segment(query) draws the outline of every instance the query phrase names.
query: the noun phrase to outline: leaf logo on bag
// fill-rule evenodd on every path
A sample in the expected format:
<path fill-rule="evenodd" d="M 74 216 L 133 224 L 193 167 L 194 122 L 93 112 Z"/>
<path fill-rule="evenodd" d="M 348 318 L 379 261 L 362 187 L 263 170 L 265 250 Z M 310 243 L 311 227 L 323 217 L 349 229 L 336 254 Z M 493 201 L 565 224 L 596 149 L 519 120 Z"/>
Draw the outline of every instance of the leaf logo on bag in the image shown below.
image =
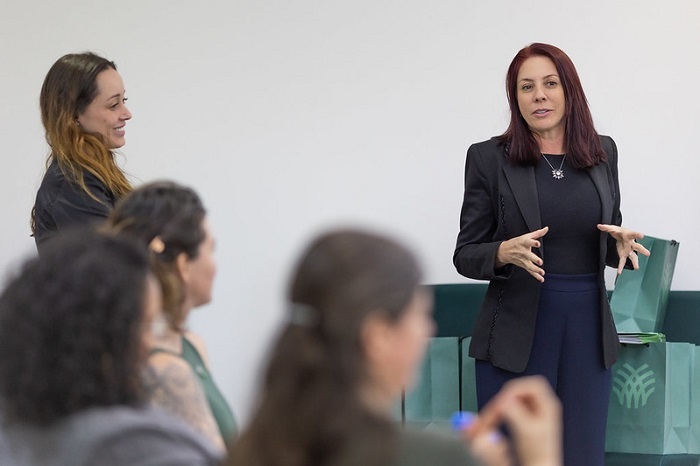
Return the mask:
<path fill-rule="evenodd" d="M 612 392 L 616 395 L 620 405 L 636 409 L 640 407 L 640 401 L 643 408 L 645 406 L 650 396 L 655 390 L 656 379 L 653 370 L 650 369 L 648 364 L 644 364 L 636 369 L 632 367 L 629 363 L 625 363 L 616 373 L 613 382 Z"/>

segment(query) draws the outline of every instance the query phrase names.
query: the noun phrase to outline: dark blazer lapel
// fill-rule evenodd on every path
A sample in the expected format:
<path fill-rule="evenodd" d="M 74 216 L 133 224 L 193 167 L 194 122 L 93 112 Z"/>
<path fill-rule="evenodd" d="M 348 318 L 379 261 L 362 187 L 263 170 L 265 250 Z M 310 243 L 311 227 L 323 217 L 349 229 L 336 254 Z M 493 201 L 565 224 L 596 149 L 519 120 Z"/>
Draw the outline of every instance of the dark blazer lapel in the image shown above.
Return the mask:
<path fill-rule="evenodd" d="M 614 202 L 611 190 L 611 182 L 608 176 L 608 165 L 605 163 L 600 163 L 588 170 L 590 176 L 598 192 L 601 203 L 601 223 L 608 224 L 611 222 L 613 204 Z M 605 264 L 607 245 L 607 233 L 600 232 L 600 250 L 599 252 L 601 263 Z"/>
<path fill-rule="evenodd" d="M 534 166 L 522 166 L 511 164 L 505 164 L 503 169 L 515 199 L 528 227 L 529 231 L 534 231 L 541 228 L 541 218 L 538 197 L 534 175 Z"/>
<path fill-rule="evenodd" d="M 601 223 L 610 223 L 612 218 L 613 198 L 610 181 L 608 175 L 608 167 L 606 163 L 601 163 L 589 169 L 589 174 L 598 192 L 601 202 L 602 214 L 601 219 Z"/>

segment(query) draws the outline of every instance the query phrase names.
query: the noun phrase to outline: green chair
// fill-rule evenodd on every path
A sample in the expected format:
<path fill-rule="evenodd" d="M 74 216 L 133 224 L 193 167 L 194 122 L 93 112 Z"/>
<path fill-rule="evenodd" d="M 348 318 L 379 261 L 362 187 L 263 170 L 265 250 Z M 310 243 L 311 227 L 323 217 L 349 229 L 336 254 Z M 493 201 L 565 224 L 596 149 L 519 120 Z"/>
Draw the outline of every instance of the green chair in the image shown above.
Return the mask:
<path fill-rule="evenodd" d="M 678 291 L 672 290 L 669 295 L 669 299 L 667 312 L 662 331 L 667 336 L 667 341 L 686 342 L 693 343 L 700 346 L 700 291 Z"/>
<path fill-rule="evenodd" d="M 439 284 L 431 285 L 434 291 L 434 317 L 437 327 L 436 337 L 466 337 L 472 335 L 473 326 L 487 290 L 487 282 L 471 282 L 458 284 Z"/>

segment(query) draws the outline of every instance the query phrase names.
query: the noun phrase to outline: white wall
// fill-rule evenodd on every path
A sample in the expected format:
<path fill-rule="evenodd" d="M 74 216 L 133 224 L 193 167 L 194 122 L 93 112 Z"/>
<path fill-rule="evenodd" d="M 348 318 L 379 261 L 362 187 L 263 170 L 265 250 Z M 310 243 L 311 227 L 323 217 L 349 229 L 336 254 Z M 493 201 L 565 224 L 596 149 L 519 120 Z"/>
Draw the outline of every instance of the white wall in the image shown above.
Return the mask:
<path fill-rule="evenodd" d="M 4 200 L 0 241 L 0 271 L 34 251 L 27 222 L 47 151 L 39 119 L 38 93 L 47 69 L 61 54 L 91 49 L 116 61 L 125 82 L 134 119 L 128 124 L 124 166 L 138 184 L 158 178 L 174 178 L 197 189 L 207 204 L 218 239 L 219 271 L 212 304 L 195 312 L 192 325 L 208 340 L 216 377 L 241 418 L 249 416 L 253 381 L 265 347 L 281 316 L 286 278 L 293 258 L 312 233 L 337 223 L 369 225 L 397 235 L 415 247 L 426 265 L 428 282 L 461 282 L 450 262 L 458 226 L 465 151 L 469 144 L 502 132 L 508 122 L 503 80 L 507 66 L 518 49 L 533 41 L 551 42 L 566 51 L 578 66 L 600 133 L 612 135 L 618 143 L 625 224 L 648 234 L 681 241 L 674 289 L 700 289 L 695 264 L 700 256 L 699 173 L 697 134 L 700 95 L 695 84 L 700 73 L 700 3 L 693 0 L 588 1 L 566 4 L 541 1 L 315 1 L 213 0 L 204 2 L 163 0 L 63 0 L 59 2 L 1 0 L 0 33 L 0 136 L 4 174 L 0 194 Z"/>

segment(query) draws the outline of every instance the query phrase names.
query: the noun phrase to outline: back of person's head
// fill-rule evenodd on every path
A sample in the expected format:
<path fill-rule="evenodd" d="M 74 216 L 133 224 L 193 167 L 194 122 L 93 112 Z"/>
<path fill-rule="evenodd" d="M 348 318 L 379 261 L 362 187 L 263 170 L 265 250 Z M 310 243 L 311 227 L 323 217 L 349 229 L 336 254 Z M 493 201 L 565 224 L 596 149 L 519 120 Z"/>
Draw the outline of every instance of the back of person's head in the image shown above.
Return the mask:
<path fill-rule="evenodd" d="M 321 355 L 335 359 L 332 366 L 337 367 L 335 362 L 342 362 L 344 382 L 356 385 L 363 376 L 363 357 L 360 344 L 360 333 L 362 325 L 370 315 L 380 314 L 391 321 L 396 321 L 403 315 L 417 288 L 421 275 L 417 261 L 409 251 L 394 241 L 383 236 L 356 230 L 341 230 L 325 234 L 313 241 L 302 255 L 292 275 L 289 293 L 292 314 L 289 329 L 300 334 L 311 349 L 321 349 Z M 297 319 L 302 318 L 297 313 L 308 306 L 312 318 L 317 320 L 311 326 L 297 325 Z M 314 338 L 320 334 L 325 338 Z"/>
<path fill-rule="evenodd" d="M 53 240 L 39 258 L 27 261 L 20 271 L 8 281 L 0 299 L 0 412 L 6 421 L 44 425 L 90 407 L 139 404 L 141 398 L 140 369 L 145 354 L 144 331 L 148 318 L 144 315 L 150 269 L 147 251 L 132 241 L 86 230 L 66 233 Z"/>
<path fill-rule="evenodd" d="M 394 323 L 400 320 L 415 295 L 421 276 L 417 261 L 407 249 L 388 238 L 363 231 L 341 230 L 324 234 L 313 241 L 302 255 L 292 275 L 289 293 L 289 316 L 272 350 L 262 389 L 260 405 L 248 431 L 244 433 L 232 452 L 231 464 L 290 466 L 313 464 L 328 465 L 344 461 L 356 453 L 365 465 L 386 464 L 391 455 L 396 433 L 392 421 L 371 408 L 363 401 L 361 391 L 368 382 L 369 374 L 362 334 L 364 324 L 370 317 L 378 317 Z"/>
<path fill-rule="evenodd" d="M 108 219 L 106 228 L 111 231 L 129 236 L 150 247 L 152 253 L 154 270 L 160 281 L 163 289 L 163 298 L 165 314 L 171 327 L 179 331 L 184 321 L 185 317 L 182 307 L 185 296 L 183 285 L 177 271 L 177 258 L 182 254 L 193 260 L 199 253 L 199 247 L 205 239 L 205 231 L 203 225 L 206 211 L 197 193 L 189 188 L 167 180 L 144 185 L 133 191 L 118 202 Z"/>

